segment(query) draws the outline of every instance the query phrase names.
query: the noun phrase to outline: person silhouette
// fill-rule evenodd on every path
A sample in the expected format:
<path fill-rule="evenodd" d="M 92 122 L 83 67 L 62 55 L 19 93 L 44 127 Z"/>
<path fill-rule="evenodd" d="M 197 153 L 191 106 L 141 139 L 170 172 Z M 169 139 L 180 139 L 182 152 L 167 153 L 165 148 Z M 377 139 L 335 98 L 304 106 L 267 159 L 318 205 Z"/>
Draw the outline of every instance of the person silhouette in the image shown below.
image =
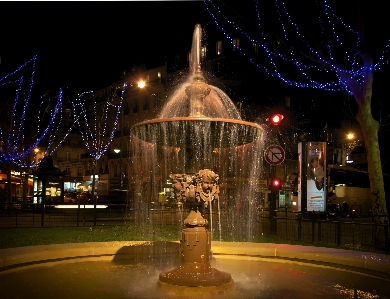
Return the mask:
<path fill-rule="evenodd" d="M 319 190 L 323 189 L 323 181 L 325 174 L 323 167 L 319 164 L 318 158 L 313 158 L 310 160 L 308 180 L 309 179 L 314 180 L 317 188 Z"/>

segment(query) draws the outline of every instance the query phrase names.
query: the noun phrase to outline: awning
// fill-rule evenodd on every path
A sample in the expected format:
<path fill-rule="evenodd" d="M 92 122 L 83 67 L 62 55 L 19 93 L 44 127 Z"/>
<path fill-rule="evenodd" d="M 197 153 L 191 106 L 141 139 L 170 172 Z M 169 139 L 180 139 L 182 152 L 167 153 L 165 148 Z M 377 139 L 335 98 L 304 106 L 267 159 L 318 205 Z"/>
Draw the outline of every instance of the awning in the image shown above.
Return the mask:
<path fill-rule="evenodd" d="M 81 176 L 78 177 L 64 176 L 64 182 L 79 182 L 83 181 L 83 177 Z"/>

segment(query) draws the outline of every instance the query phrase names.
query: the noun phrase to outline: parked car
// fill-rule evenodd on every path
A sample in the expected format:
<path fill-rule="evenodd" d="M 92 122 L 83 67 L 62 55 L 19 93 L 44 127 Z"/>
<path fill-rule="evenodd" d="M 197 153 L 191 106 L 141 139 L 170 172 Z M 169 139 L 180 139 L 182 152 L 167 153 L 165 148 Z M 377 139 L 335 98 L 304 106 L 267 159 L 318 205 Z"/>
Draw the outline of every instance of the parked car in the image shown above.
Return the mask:
<path fill-rule="evenodd" d="M 91 203 L 91 199 L 92 197 L 90 193 L 88 192 L 82 191 L 84 192 L 82 192 L 78 194 L 77 194 L 76 198 L 76 202 L 80 204 L 89 204 Z"/>
<path fill-rule="evenodd" d="M 66 192 L 64 195 L 64 203 L 67 204 L 73 204 L 77 202 L 77 194 L 73 192 L 74 193 L 70 192 Z"/>

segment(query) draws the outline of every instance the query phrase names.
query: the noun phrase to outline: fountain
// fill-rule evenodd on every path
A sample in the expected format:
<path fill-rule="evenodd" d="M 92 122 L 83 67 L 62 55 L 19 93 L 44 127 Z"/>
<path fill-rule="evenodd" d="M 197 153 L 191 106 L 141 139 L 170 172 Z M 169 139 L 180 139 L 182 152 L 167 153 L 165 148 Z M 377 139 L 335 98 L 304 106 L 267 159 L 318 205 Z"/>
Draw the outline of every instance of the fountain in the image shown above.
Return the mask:
<path fill-rule="evenodd" d="M 244 195 L 252 199 L 255 186 L 255 178 L 259 178 L 261 157 L 255 149 L 262 149 L 263 130 L 259 126 L 241 120 L 237 111 L 228 98 L 221 90 L 205 83 L 199 65 L 199 48 L 200 26 L 196 26 L 194 35 L 195 57 L 189 81 L 181 85 L 162 111 L 159 118 L 137 124 L 132 130 L 133 138 L 138 141 L 140 147 L 135 149 L 151 155 L 144 155 L 145 159 L 134 165 L 137 171 L 151 171 L 157 174 L 157 169 L 171 178 L 177 199 L 185 203 L 189 213 L 184 223 L 186 227 L 181 232 L 180 243 L 150 241 L 92 242 L 21 247 L 0 250 L 0 291 L 2 298 L 82 298 L 192 298 L 196 297 L 233 299 L 238 298 L 388 298 L 388 288 L 390 259 L 386 255 L 338 249 L 280 244 L 214 241 L 211 246 L 213 232 L 212 217 L 204 219 L 204 209 L 208 209 L 210 216 L 214 201 L 219 204 L 223 196 L 222 185 L 228 177 L 244 185 L 229 201 Z M 228 218 L 227 224 L 237 230 L 244 227 L 239 233 L 250 237 L 256 233 L 250 209 L 238 227 L 233 225 L 236 219 Z M 256 207 L 252 202 L 248 201 L 249 207 Z M 210 247 L 214 251 L 211 259 Z M 214 266 L 224 270 L 219 272 Z M 181 258 L 177 253 L 181 250 Z"/>
<path fill-rule="evenodd" d="M 158 118 L 136 124 L 131 131 L 134 144 L 139 146 L 134 152 L 142 152 L 147 158 L 141 169 L 150 169 L 150 161 L 160 160 L 159 166 L 163 168 L 163 175 L 169 175 L 178 201 L 184 203 L 189 212 L 184 222 L 186 228 L 182 231 L 180 239 L 182 261 L 178 268 L 161 273 L 159 277 L 159 284 L 170 289 L 174 286 L 181 287 L 218 287 L 225 290 L 233 286 L 233 280 L 230 274 L 211 267 L 210 263 L 211 233 L 206 227 L 209 221 L 203 217 L 204 209 L 209 209 L 209 216 L 212 212 L 213 201 L 219 202 L 219 176 L 232 177 L 233 181 L 239 178 L 247 183 L 248 190 L 254 189 L 255 181 L 259 178 L 260 164 L 259 154 L 262 148 L 263 129 L 259 125 L 241 120 L 240 114 L 228 96 L 220 89 L 206 83 L 200 67 L 200 55 L 202 30 L 199 24 L 195 26 L 191 53 L 190 74 L 186 82 L 181 84 L 162 110 Z M 243 163 L 244 156 L 248 163 Z M 235 168 L 242 172 L 237 174 Z M 253 194 L 247 194 L 248 198 Z"/>

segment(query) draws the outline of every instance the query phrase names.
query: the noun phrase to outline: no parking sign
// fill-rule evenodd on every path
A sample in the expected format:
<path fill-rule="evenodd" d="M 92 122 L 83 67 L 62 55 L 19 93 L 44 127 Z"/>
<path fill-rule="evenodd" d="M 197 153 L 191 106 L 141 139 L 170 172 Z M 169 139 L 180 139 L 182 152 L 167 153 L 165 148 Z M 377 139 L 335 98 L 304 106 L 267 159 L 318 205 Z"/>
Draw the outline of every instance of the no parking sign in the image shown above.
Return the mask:
<path fill-rule="evenodd" d="M 281 146 L 277 145 L 272 145 L 266 148 L 264 155 L 265 159 L 269 164 L 274 165 L 278 165 L 282 163 L 284 161 L 285 157 L 285 152 L 283 148 Z"/>

